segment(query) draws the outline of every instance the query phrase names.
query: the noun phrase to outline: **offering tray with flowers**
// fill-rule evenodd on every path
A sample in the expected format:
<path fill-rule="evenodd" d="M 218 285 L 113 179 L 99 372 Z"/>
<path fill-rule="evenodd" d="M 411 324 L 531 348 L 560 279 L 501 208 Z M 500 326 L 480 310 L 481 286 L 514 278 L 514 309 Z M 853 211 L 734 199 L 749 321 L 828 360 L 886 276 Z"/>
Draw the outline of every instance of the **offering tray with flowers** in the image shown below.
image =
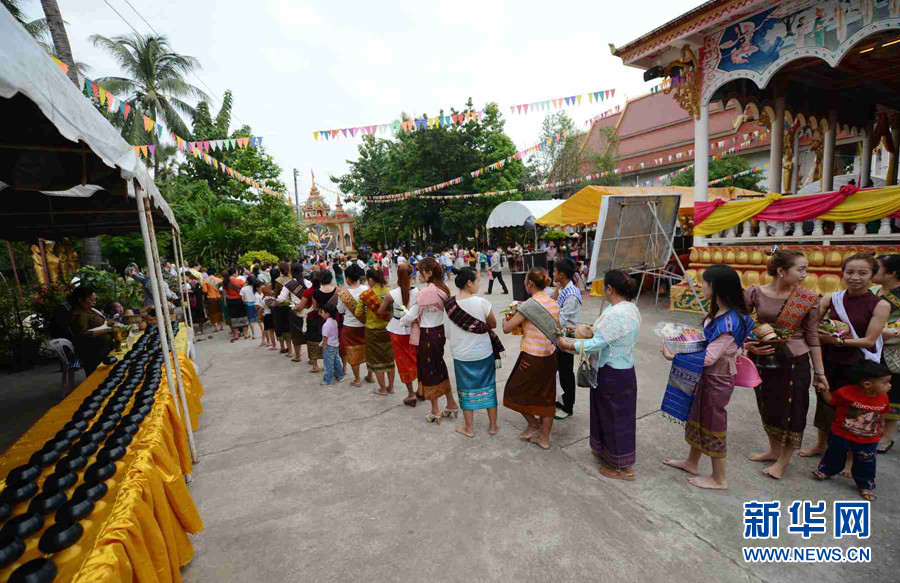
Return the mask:
<path fill-rule="evenodd" d="M 669 322 L 662 322 L 655 327 L 654 332 L 662 338 L 664 344 L 668 350 L 674 354 L 682 354 L 702 351 L 705 347 L 705 337 L 703 332 L 687 325 Z"/>
<path fill-rule="evenodd" d="M 758 368 L 775 369 L 779 367 L 779 365 L 775 355 L 787 341 L 793 333 L 789 330 L 769 324 L 763 323 L 757 325 L 752 332 L 753 337 L 752 340 L 760 345 L 772 347 L 775 351 L 770 354 L 758 356 L 755 361 Z"/>

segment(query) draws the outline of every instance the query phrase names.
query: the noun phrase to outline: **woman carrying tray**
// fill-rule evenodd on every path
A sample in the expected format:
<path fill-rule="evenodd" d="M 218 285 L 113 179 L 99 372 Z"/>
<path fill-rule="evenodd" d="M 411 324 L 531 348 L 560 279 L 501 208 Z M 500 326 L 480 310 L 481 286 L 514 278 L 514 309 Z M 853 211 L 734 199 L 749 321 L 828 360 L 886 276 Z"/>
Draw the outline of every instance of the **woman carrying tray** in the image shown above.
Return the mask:
<path fill-rule="evenodd" d="M 749 455 L 750 461 L 775 462 L 762 471 L 776 480 L 781 478 L 795 450 L 800 449 L 809 407 L 809 388 L 812 380 L 818 391 L 828 387 L 818 335 L 818 293 L 799 286 L 807 275 L 808 260 L 800 251 L 782 249 L 775 252 L 768 262 L 767 273 L 775 279 L 767 285 L 750 287 L 745 294 L 747 307 L 751 312 L 755 311 L 757 324 L 770 324 L 782 331 L 787 339 L 783 347 L 777 348 L 757 342 L 745 342 L 745 348 L 753 355 L 774 357 L 777 368 L 757 367 L 763 383 L 755 388 L 758 409 L 769 443 L 768 451 Z M 814 365 L 810 369 L 810 356 Z"/>
<path fill-rule="evenodd" d="M 727 419 L 726 407 L 733 393 L 737 352 L 753 328 L 753 320 L 748 316 L 739 276 L 731 266 L 718 264 L 710 267 L 703 272 L 702 294 L 710 303 L 710 310 L 704 321 L 705 351 L 678 357 L 689 357 L 688 366 L 682 366 L 682 358 L 677 358 L 664 346 L 662 350 L 665 359 L 675 360 L 663 404 L 663 412 L 685 425 L 685 439 L 691 447 L 689 455 L 685 460 L 664 460 L 665 464 L 685 471 L 696 476 L 699 472 L 699 463 L 703 453 L 712 459 L 712 475 L 691 478 L 687 481 L 695 487 L 713 489 L 728 489 L 725 470 Z M 678 399 L 679 407 L 670 407 L 668 402 L 674 397 Z M 690 416 L 683 414 L 689 406 Z"/>

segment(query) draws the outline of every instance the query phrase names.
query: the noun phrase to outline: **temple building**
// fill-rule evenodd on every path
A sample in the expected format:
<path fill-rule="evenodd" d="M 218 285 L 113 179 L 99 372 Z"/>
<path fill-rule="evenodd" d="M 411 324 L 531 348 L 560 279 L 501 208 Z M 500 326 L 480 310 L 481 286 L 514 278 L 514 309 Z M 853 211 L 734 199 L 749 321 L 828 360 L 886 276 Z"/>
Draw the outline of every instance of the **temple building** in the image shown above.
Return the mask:
<path fill-rule="evenodd" d="M 878 253 L 897 252 L 900 233 L 892 220 L 900 210 L 897 182 L 900 139 L 900 78 L 893 74 L 900 65 L 900 2 L 885 0 L 712 0 L 612 51 L 626 65 L 644 70 L 648 88 L 664 82 L 664 91 L 630 102 L 620 113 L 598 122 L 614 128 L 620 139 L 619 163 L 624 184 L 658 181 L 659 176 L 692 163 L 694 171 L 694 238 L 689 275 L 697 275 L 712 263 L 730 263 L 740 272 L 745 286 L 766 280 L 763 258 L 774 243 L 803 248 L 810 260 L 811 275 L 805 284 L 825 293 L 839 288 L 841 259 L 861 249 Z M 764 185 L 771 195 L 756 202 L 708 204 L 708 163 L 713 156 L 752 155 L 751 164 L 767 164 Z M 797 193 L 820 197 L 798 205 L 777 196 Z M 585 147 L 602 148 L 600 130 L 592 130 Z M 858 187 L 876 187 L 875 191 L 856 191 Z M 849 175 L 845 181 L 835 180 L 841 174 Z"/>
<path fill-rule="evenodd" d="M 331 211 L 330 207 L 324 199 L 315 183 L 315 179 L 313 174 L 311 191 L 308 198 L 301 209 L 308 229 L 308 245 L 312 247 L 320 247 L 324 250 L 338 250 L 344 253 L 355 253 L 353 231 L 354 218 L 344 210 L 340 195 L 338 193 L 334 212 Z"/>

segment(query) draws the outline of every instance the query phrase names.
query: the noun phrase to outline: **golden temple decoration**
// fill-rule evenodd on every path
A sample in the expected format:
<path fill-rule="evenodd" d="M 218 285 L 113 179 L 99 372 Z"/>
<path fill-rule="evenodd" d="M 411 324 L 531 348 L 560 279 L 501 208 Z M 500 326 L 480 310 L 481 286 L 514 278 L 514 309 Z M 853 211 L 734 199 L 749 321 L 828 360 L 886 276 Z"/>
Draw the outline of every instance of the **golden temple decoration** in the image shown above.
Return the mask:
<path fill-rule="evenodd" d="M 695 119 L 700 119 L 700 67 L 693 50 L 686 44 L 681 50 L 681 58 L 667 65 L 663 71 L 664 76 L 672 79 L 673 74 L 678 68 L 680 81 L 670 83 L 663 90 L 666 95 L 675 90 L 675 100 L 682 109 L 687 112 Z"/>
<path fill-rule="evenodd" d="M 813 177 L 813 182 L 821 180 L 822 174 L 822 165 L 824 158 L 824 140 L 821 134 L 817 131 L 812 137 L 810 147 L 811 150 L 815 152 L 816 156 Z"/>
<path fill-rule="evenodd" d="M 782 193 L 792 192 L 791 188 L 794 169 L 793 164 L 794 138 L 798 128 L 797 123 L 784 130 L 783 146 L 782 177 L 783 182 L 782 189 Z"/>

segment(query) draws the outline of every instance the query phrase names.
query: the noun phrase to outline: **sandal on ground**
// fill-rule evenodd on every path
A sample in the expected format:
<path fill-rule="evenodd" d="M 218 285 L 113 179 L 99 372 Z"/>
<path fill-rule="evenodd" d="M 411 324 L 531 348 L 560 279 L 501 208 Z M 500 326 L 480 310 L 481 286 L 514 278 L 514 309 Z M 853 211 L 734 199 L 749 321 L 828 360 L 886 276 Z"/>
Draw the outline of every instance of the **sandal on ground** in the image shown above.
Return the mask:
<path fill-rule="evenodd" d="M 415 397 L 409 397 L 405 399 L 404 398 L 403 403 L 405 405 L 414 408 L 416 407 L 417 401 Z"/>
<path fill-rule="evenodd" d="M 449 417 L 458 418 L 459 412 L 459 408 L 455 409 L 445 409 L 441 411 L 441 416 L 444 417 Z"/>
<path fill-rule="evenodd" d="M 599 472 L 604 476 L 613 479 L 628 481 L 634 481 L 636 478 L 634 473 L 625 473 L 619 468 L 603 465 L 601 465 Z"/>
<path fill-rule="evenodd" d="M 440 425 L 441 421 L 441 415 L 435 415 L 429 412 L 426 416 L 426 422 L 435 424 Z"/>
<path fill-rule="evenodd" d="M 828 476 L 819 470 L 816 470 L 812 471 L 813 478 L 817 480 L 822 481 L 829 479 L 829 476 Z"/>
<path fill-rule="evenodd" d="M 890 440 L 888 443 L 880 442 L 876 448 L 876 453 L 882 454 L 888 452 L 894 445 L 894 440 Z"/>
<path fill-rule="evenodd" d="M 385 392 L 381 392 L 381 390 L 379 389 L 373 391 L 373 394 L 377 396 L 384 397 L 389 396 L 389 393 Z"/>
<path fill-rule="evenodd" d="M 859 492 L 862 498 L 868 501 L 873 501 L 877 499 L 877 497 L 871 490 L 861 489 L 860 488 Z"/>

